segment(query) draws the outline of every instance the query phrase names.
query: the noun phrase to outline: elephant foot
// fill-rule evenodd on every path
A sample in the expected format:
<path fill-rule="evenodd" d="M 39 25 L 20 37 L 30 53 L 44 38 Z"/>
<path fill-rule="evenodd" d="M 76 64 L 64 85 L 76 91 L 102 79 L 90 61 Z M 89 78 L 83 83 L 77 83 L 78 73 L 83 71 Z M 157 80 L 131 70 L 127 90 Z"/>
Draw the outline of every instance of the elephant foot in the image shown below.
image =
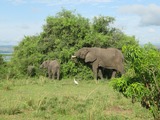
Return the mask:
<path fill-rule="evenodd" d="M 94 80 L 97 85 L 99 82 L 98 80 Z"/>
<path fill-rule="evenodd" d="M 116 75 L 116 71 L 113 71 L 111 78 L 112 79 L 113 77 L 114 79 Z"/>

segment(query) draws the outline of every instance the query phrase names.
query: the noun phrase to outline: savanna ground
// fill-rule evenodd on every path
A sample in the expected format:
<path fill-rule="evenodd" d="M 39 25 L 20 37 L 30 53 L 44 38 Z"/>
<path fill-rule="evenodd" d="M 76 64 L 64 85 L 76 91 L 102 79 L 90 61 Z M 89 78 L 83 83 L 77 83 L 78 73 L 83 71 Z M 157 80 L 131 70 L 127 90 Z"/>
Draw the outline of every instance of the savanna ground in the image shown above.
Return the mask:
<path fill-rule="evenodd" d="M 77 85 L 74 84 L 73 79 L 70 79 L 58 81 L 52 81 L 48 79 L 41 76 L 42 77 L 36 78 L 28 78 L 20 80 L 6 80 L 0 82 L 0 120 L 42 120 L 46 119 L 57 120 L 152 120 L 154 119 L 150 111 L 142 107 L 140 103 L 136 103 L 132 104 L 131 99 L 127 99 L 120 93 L 115 91 L 111 86 L 109 80 L 101 80 L 97 85 L 94 80 L 78 80 L 79 84 Z"/>

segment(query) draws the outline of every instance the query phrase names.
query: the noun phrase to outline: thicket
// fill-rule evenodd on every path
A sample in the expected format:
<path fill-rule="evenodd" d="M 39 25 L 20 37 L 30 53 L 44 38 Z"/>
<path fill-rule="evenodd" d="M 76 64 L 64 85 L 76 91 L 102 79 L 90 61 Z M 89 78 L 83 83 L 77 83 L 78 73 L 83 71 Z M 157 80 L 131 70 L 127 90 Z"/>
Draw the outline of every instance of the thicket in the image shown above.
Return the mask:
<path fill-rule="evenodd" d="M 152 110 L 153 114 L 156 119 L 160 119 L 160 72 L 160 53 L 156 47 L 150 44 L 146 44 L 145 46 L 127 45 L 129 46 L 124 45 L 122 49 L 123 52 L 125 57 L 126 63 L 126 74 L 122 77 L 114 80 L 113 83 L 114 88 L 123 93 L 125 96 L 130 97 L 132 98 L 132 102 L 140 101 L 142 105 L 143 106 Z"/>
<path fill-rule="evenodd" d="M 13 57 L 11 61 L 13 65 L 14 73 L 10 76 L 15 76 L 17 77 L 26 75 L 27 66 L 32 65 L 36 66 L 38 72 L 37 76 L 41 73 L 39 70 L 39 66 L 44 60 L 51 59 L 58 59 L 61 64 L 61 78 L 78 77 L 82 79 L 93 79 L 93 74 L 90 68 L 80 62 L 78 64 L 71 60 L 71 56 L 74 52 L 83 47 L 94 47 L 92 46 L 101 47 L 115 47 L 121 49 L 123 45 L 138 44 L 134 37 L 127 36 L 123 32 L 116 28 L 111 26 L 115 20 L 113 17 L 106 16 L 102 16 L 94 17 L 92 21 L 80 15 L 75 13 L 74 11 L 69 11 L 64 9 L 58 13 L 54 16 L 48 16 L 46 19 L 46 23 L 43 27 L 43 31 L 39 35 L 35 36 L 25 36 L 18 46 L 15 47 Z"/>

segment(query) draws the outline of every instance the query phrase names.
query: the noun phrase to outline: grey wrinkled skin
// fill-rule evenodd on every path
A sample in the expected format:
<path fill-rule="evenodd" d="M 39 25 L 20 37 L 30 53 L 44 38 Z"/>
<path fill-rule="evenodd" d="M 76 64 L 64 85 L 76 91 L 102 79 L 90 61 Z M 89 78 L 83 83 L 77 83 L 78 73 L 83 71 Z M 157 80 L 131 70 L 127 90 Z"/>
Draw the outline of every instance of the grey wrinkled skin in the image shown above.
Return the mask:
<path fill-rule="evenodd" d="M 40 68 L 44 68 L 47 69 L 49 78 L 54 79 L 58 79 L 59 81 L 60 77 L 60 65 L 57 60 L 47 60 L 43 62 L 40 66 Z"/>
<path fill-rule="evenodd" d="M 101 79 L 103 79 L 102 68 L 110 69 L 113 70 L 111 78 L 115 77 L 116 73 L 119 72 L 122 74 L 124 74 L 124 66 L 123 61 L 124 63 L 124 57 L 121 51 L 115 48 L 108 48 L 104 49 L 106 48 L 90 47 L 91 48 L 87 47 L 86 47 L 79 49 L 72 57 L 72 59 L 78 58 L 85 59 L 83 60 L 87 63 L 89 63 L 91 64 L 95 79 L 97 80 L 99 75 Z"/>
<path fill-rule="evenodd" d="M 36 75 L 36 71 L 35 66 L 31 65 L 30 64 L 27 68 L 27 72 L 28 76 L 32 77 Z"/>

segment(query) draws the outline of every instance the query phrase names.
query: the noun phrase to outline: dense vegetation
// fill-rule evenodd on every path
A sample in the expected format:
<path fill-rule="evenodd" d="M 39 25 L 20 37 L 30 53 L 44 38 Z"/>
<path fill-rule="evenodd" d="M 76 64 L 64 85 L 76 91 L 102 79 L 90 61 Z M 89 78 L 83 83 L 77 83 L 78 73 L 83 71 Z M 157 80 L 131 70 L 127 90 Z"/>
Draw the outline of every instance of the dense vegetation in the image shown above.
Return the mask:
<path fill-rule="evenodd" d="M 138 44 L 134 37 L 130 37 L 125 35 L 119 30 L 110 25 L 114 22 L 114 18 L 105 16 L 94 17 L 93 22 L 90 22 L 89 19 L 85 18 L 78 14 L 78 15 L 73 12 L 65 10 L 60 11 L 57 15 L 47 17 L 45 26 L 43 24 L 43 32 L 36 36 L 25 36 L 19 45 L 15 47 L 12 61 L 13 66 L 16 70 L 14 77 L 20 77 L 16 75 L 26 75 L 26 69 L 28 65 L 35 65 L 38 69 L 43 60 L 50 59 L 58 59 L 61 64 L 61 78 L 66 78 L 74 76 L 82 77 L 82 79 L 92 79 L 92 73 L 90 69 L 84 65 L 80 64 L 75 64 L 71 59 L 71 54 L 72 56 L 77 49 L 84 47 L 90 47 L 94 46 L 101 47 L 111 47 L 122 48 L 123 45 L 132 44 Z"/>
<path fill-rule="evenodd" d="M 3 57 L 4 56 L 0 54 L 0 80 L 7 77 L 8 72 L 7 69 L 7 64 L 4 59 Z"/>
<path fill-rule="evenodd" d="M 71 60 L 71 56 L 74 52 L 80 48 L 85 47 L 103 47 L 101 48 L 113 47 L 121 49 L 125 57 L 125 69 L 126 73 L 121 78 L 117 78 L 112 81 L 114 88 L 123 93 L 127 97 L 131 97 L 133 102 L 140 101 L 142 105 L 152 110 L 154 117 L 158 119 L 160 108 L 160 53 L 153 45 L 149 44 L 142 47 L 138 43 L 134 36 L 129 36 L 125 34 L 120 30 L 112 26 L 115 20 L 113 17 L 105 16 L 101 16 L 95 17 L 91 20 L 85 18 L 78 14 L 74 12 L 63 9 L 62 11 L 58 13 L 54 16 L 49 16 L 46 18 L 46 22 L 43 26 L 43 31 L 39 35 L 31 36 L 25 36 L 18 46 L 15 46 L 13 56 L 10 62 L 6 64 L 0 58 L 0 65 L 4 67 L 0 67 L 1 79 L 23 78 L 27 76 L 27 67 L 30 65 L 34 65 L 36 68 L 36 77 L 43 75 L 43 72 L 39 69 L 39 65 L 45 60 L 52 59 L 57 59 L 61 64 L 61 79 L 71 78 L 75 77 L 79 79 L 93 79 L 92 71 L 88 66 L 84 65 L 85 63 L 80 62 L 76 63 Z"/>
<path fill-rule="evenodd" d="M 149 44 L 146 45 L 142 47 L 140 46 L 131 45 L 127 46 L 123 46 L 123 52 L 125 56 L 126 61 L 126 65 L 127 69 L 126 73 L 123 77 L 119 78 L 114 81 L 113 82 L 113 86 L 118 90 L 128 97 L 132 97 L 133 104 L 136 101 L 140 101 L 144 107 L 149 108 L 151 109 L 156 119 L 159 119 L 160 117 L 159 113 L 160 109 L 160 53 L 153 45 Z"/>

